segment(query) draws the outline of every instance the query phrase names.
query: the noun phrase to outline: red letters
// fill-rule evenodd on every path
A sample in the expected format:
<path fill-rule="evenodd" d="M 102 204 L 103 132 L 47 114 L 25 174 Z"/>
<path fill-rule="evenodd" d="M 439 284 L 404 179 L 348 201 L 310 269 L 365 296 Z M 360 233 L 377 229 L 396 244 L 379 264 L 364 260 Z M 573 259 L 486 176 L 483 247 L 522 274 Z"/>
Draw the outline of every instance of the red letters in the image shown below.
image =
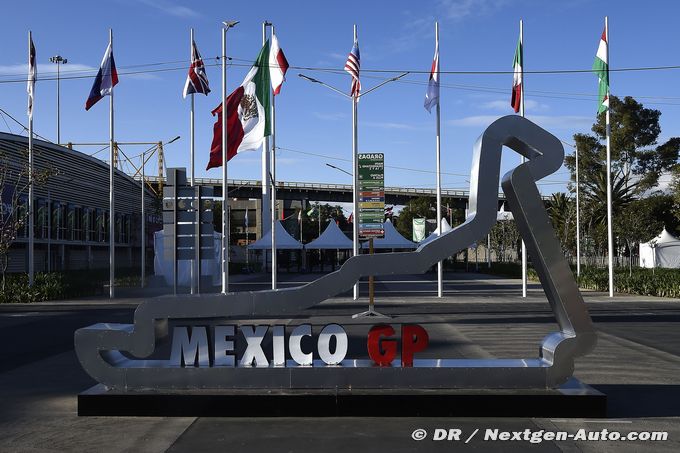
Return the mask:
<path fill-rule="evenodd" d="M 413 357 L 416 352 L 423 351 L 427 346 L 429 342 L 429 336 L 426 330 L 419 325 L 402 325 L 402 350 L 401 359 L 402 367 L 413 367 Z"/>
<path fill-rule="evenodd" d="M 367 345 L 369 357 L 379 366 L 390 366 L 396 356 L 397 346 L 397 340 L 388 338 L 395 335 L 395 331 L 392 326 L 384 324 L 379 324 L 371 328 L 368 334 Z M 402 340 L 401 361 L 402 367 L 412 367 L 414 354 L 423 350 L 428 346 L 429 338 L 427 331 L 419 325 L 403 325 L 401 331 Z"/>
<path fill-rule="evenodd" d="M 390 366 L 396 355 L 397 345 L 396 340 L 380 340 L 383 336 L 388 337 L 393 336 L 395 333 L 394 329 L 389 325 L 381 324 L 372 327 L 368 334 L 367 345 L 369 357 L 379 366 Z"/>

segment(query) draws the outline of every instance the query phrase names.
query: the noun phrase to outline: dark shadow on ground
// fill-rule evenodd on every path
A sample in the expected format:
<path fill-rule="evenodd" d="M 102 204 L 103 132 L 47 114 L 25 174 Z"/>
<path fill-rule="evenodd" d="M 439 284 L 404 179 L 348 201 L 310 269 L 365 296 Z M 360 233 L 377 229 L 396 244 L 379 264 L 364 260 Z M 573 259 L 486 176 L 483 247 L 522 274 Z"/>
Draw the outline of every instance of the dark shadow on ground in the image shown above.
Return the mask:
<path fill-rule="evenodd" d="M 593 384 L 592 387 L 607 395 L 608 416 L 618 418 L 659 417 L 671 417 L 680 416 L 680 385 L 632 384 Z"/>

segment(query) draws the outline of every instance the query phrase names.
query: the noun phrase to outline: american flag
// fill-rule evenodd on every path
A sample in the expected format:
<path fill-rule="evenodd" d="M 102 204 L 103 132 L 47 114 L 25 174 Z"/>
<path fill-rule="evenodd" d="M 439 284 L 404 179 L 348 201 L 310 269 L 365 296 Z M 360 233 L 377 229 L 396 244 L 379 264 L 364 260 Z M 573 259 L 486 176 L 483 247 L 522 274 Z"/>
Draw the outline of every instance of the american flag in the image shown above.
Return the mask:
<path fill-rule="evenodd" d="M 359 79 L 360 61 L 360 55 L 359 50 L 358 43 L 359 42 L 355 41 L 344 68 L 352 77 L 351 91 L 350 95 L 357 98 L 360 94 L 361 88 L 361 84 Z"/>
<path fill-rule="evenodd" d="M 191 63 L 188 74 L 183 93 L 184 99 L 188 94 L 201 93 L 207 95 L 210 91 L 207 76 L 205 71 L 205 67 L 195 42 L 192 42 L 192 48 Z"/>

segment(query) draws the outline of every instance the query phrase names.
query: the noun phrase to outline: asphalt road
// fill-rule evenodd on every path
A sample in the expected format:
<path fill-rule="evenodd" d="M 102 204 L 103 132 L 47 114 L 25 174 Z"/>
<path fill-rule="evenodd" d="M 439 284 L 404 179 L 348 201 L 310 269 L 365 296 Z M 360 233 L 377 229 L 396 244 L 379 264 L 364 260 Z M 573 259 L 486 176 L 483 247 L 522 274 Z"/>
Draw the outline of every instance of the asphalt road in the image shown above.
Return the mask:
<path fill-rule="evenodd" d="M 0 307 L 0 451 L 200 451 L 209 450 L 263 452 L 268 451 L 449 451 L 453 449 L 480 451 L 680 451 L 680 300 L 617 296 L 613 302 L 600 293 L 583 293 L 599 334 L 597 350 L 577 362 L 575 377 L 608 394 L 608 416 L 605 420 L 517 418 L 313 418 L 192 418 L 76 417 L 76 394 L 95 384 L 80 368 L 73 350 L 73 330 L 99 322 L 131 323 L 136 299 L 114 305 L 102 300 Z M 428 327 L 432 347 L 426 352 L 436 357 L 515 357 L 534 356 L 541 337 L 557 328 L 541 290 L 533 286 L 527 299 L 521 299 L 516 281 L 466 274 L 448 275 L 443 300 L 431 296 L 435 285 L 425 277 L 399 277 L 377 283 L 377 309 L 394 317 L 394 323 L 418 321 Z M 514 431 L 564 430 L 575 434 L 580 427 L 592 431 L 667 431 L 669 440 L 661 442 L 624 441 L 541 441 L 483 441 L 486 429 Z M 365 310 L 365 302 L 336 297 L 283 322 L 307 322 L 317 325 L 338 321 L 357 330 L 370 321 L 351 321 L 350 314 Z M 431 440 L 437 429 L 460 429 L 464 439 L 479 429 L 469 443 Z M 267 276 L 232 284 L 235 290 L 266 289 Z M 350 335 L 350 354 L 366 353 L 359 336 Z M 412 433 L 419 428 L 427 433 L 423 441 L 413 440 Z M 282 285 L 299 284 L 314 276 L 290 276 L 294 281 Z"/>

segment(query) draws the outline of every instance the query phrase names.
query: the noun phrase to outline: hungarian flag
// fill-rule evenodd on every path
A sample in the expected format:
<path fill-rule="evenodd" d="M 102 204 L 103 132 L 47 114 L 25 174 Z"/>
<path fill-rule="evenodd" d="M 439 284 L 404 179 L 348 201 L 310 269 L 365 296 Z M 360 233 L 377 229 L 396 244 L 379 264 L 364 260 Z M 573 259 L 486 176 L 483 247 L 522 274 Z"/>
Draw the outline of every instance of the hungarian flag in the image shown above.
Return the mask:
<path fill-rule="evenodd" d="M 183 98 L 186 98 L 187 94 L 201 93 L 207 96 L 210 90 L 204 64 L 196 45 L 195 41 L 192 41 L 191 63 L 183 92 Z"/>
<path fill-rule="evenodd" d="M 599 44 L 596 56 L 592 68 L 593 71 L 597 74 L 599 83 L 599 98 L 598 114 L 606 111 L 609 107 L 609 80 L 608 53 L 607 30 L 606 25 L 605 26 Z"/>
<path fill-rule="evenodd" d="M 439 80 L 439 56 L 438 41 L 436 45 L 434 57 L 432 64 L 427 91 L 425 97 L 424 107 L 431 113 L 431 108 L 439 104 L 439 95 L 440 91 Z"/>
<path fill-rule="evenodd" d="M 118 77 L 113 54 L 112 51 L 112 45 L 110 41 L 102 60 L 101 64 L 85 106 L 86 112 L 95 104 L 105 96 L 111 95 L 113 88 L 118 82 Z"/>
<path fill-rule="evenodd" d="M 227 161 L 242 151 L 255 150 L 260 147 L 265 136 L 271 135 L 270 124 L 270 95 L 271 87 L 270 74 L 267 69 L 269 64 L 269 42 L 267 41 L 261 50 L 254 64 L 246 76 L 242 84 L 227 97 Z M 217 115 L 217 120 L 215 124 L 209 162 L 206 169 L 222 166 L 222 116 L 223 112 L 222 103 L 216 108 L 212 112 L 213 116 Z"/>
<path fill-rule="evenodd" d="M 28 77 L 27 89 L 28 97 L 28 105 L 27 112 L 30 120 L 33 116 L 33 107 L 34 97 L 35 83 L 37 78 L 36 59 L 36 53 L 32 37 L 29 37 L 29 54 Z"/>
<path fill-rule="evenodd" d="M 279 94 L 282 85 L 285 80 L 285 75 L 289 67 L 289 64 L 283 52 L 279 46 L 278 40 L 275 34 L 272 34 L 272 40 L 271 49 L 269 55 L 269 68 L 272 87 L 274 95 Z"/>
<path fill-rule="evenodd" d="M 520 111 L 521 103 L 521 96 L 523 88 L 523 55 L 522 42 L 521 37 L 519 37 L 514 58 L 513 69 L 514 72 L 513 77 L 513 83 L 511 99 L 511 105 L 516 113 Z"/>

